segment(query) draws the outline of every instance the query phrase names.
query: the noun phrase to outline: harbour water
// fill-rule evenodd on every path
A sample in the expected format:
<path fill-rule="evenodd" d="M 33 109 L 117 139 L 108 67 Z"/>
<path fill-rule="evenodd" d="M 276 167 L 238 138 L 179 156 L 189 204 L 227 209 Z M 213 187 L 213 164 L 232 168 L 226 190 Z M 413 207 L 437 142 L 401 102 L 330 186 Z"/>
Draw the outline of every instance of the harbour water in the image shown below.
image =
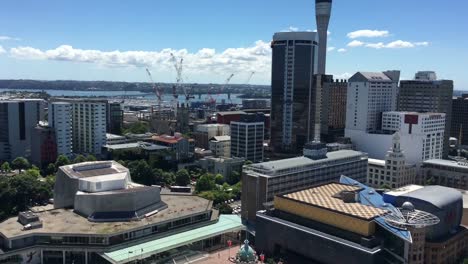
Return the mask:
<path fill-rule="evenodd" d="M 128 101 L 148 101 L 148 103 L 155 104 L 156 102 L 156 95 L 154 94 L 143 93 L 138 91 L 89 91 L 61 90 L 43 90 L 50 95 L 56 97 L 64 96 L 83 97 L 106 97 L 112 99 L 128 99 Z M 218 95 L 211 95 L 215 100 L 216 98 L 217 103 L 221 103 L 223 100 L 227 103 L 240 104 L 242 103 L 242 98 L 239 98 L 240 94 L 231 94 L 231 98 L 229 99 L 227 94 L 220 94 Z M 208 101 L 210 98 L 210 94 L 202 94 L 200 95 L 196 94 L 194 98 L 190 99 L 190 102 Z M 30 92 L 39 92 L 42 90 L 32 90 L 24 89 L 20 90 L 8 89 L 0 88 L 0 93 L 3 92 L 23 91 Z M 173 101 L 173 96 L 169 94 L 163 94 L 163 102 L 165 103 Z M 185 96 L 181 95 L 178 98 L 179 103 L 185 103 Z"/>

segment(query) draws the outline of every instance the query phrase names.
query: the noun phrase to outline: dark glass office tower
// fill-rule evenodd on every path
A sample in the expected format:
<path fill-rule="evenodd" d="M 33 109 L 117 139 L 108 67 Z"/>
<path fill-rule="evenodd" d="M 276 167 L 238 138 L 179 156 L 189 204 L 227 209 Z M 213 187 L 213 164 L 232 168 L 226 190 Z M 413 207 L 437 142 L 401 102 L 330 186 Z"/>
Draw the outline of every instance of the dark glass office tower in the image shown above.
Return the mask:
<path fill-rule="evenodd" d="M 313 79 L 317 69 L 317 35 L 313 32 L 283 32 L 274 34 L 272 45 L 272 79 L 271 118 L 271 145 L 275 153 L 293 154 L 302 152 L 303 146 L 314 138 L 315 90 L 313 86 Z"/>

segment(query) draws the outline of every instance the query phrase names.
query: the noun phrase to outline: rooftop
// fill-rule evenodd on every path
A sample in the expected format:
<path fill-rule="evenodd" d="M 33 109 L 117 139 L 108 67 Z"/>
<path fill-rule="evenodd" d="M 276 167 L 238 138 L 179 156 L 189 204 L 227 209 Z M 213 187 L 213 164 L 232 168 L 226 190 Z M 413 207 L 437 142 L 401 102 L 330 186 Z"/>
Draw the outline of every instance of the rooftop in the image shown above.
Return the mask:
<path fill-rule="evenodd" d="M 452 203 L 458 200 L 463 199 L 462 193 L 455 189 L 447 187 L 441 186 L 426 186 L 422 188 L 400 195 L 405 197 L 423 201 L 427 202 L 439 208 L 444 208 L 448 204 Z"/>
<path fill-rule="evenodd" d="M 310 205 L 352 216 L 367 220 L 371 220 L 378 216 L 385 214 L 387 211 L 379 208 L 367 205 L 364 205 L 358 202 L 354 203 L 345 203 L 342 199 L 334 197 L 336 195 L 344 191 L 357 192 L 363 189 L 357 186 L 336 183 L 332 183 L 288 194 L 281 196 L 286 198 Z"/>
<path fill-rule="evenodd" d="M 231 137 L 229 136 L 216 136 L 211 139 L 209 140 L 220 141 L 230 141 L 231 139 Z"/>
<path fill-rule="evenodd" d="M 125 136 L 118 135 L 114 134 L 106 133 L 106 138 L 109 139 L 125 139 Z"/>
<path fill-rule="evenodd" d="M 380 81 L 391 82 L 392 80 L 385 74 L 381 72 L 357 72 L 359 73 L 365 78 L 369 81 Z"/>
<path fill-rule="evenodd" d="M 128 247 L 109 252 L 103 254 L 103 257 L 115 263 L 127 263 L 128 261 L 135 260 L 166 251 L 191 243 L 228 232 L 238 231 L 244 229 L 240 217 L 236 215 L 221 215 L 216 223 L 201 227 L 187 230 L 184 232 L 177 233 L 166 237 L 158 238 L 152 240 Z M 132 251 L 132 255 L 128 253 Z"/>
<path fill-rule="evenodd" d="M 172 136 L 168 135 L 162 135 L 158 136 L 154 136 L 151 138 L 155 141 L 163 142 L 167 143 L 172 144 L 178 143 L 179 141 L 184 139 L 185 138 L 181 135 Z"/>
<path fill-rule="evenodd" d="M 85 162 L 77 164 L 67 165 L 63 166 L 59 168 L 61 170 L 70 177 L 75 178 L 100 177 L 98 176 L 112 176 L 112 175 L 116 176 L 128 172 L 128 169 L 123 166 L 115 161 L 95 161 L 91 162 Z"/>
<path fill-rule="evenodd" d="M 227 115 L 234 115 L 247 114 L 243 111 L 226 111 L 222 112 L 217 112 L 217 114 L 222 116 Z"/>
<path fill-rule="evenodd" d="M 317 164 L 338 160 L 349 158 L 366 158 L 367 160 L 367 155 L 364 153 L 352 150 L 340 150 L 338 151 L 330 152 L 326 154 L 327 158 L 324 159 L 314 160 L 303 156 L 301 157 L 292 158 L 254 164 L 250 165 L 250 167 L 255 169 L 275 171 L 304 166 Z"/>
<path fill-rule="evenodd" d="M 456 168 L 464 169 L 468 171 L 468 163 L 459 162 L 455 161 L 440 159 L 433 159 L 431 160 L 427 160 L 423 162 L 423 167 L 425 163 L 426 164 L 436 165 L 449 167 Z"/>
<path fill-rule="evenodd" d="M 23 226 L 17 221 L 17 217 L 10 218 L 0 223 L 0 232 L 8 238 L 16 237 L 35 233 L 50 234 L 102 234 L 104 235 L 124 232 L 129 230 L 138 229 L 147 225 L 161 222 L 204 212 L 211 209 L 212 203 L 211 201 L 195 196 L 187 195 L 161 195 L 162 201 L 168 205 L 168 208 L 157 213 L 151 216 L 138 221 L 122 222 L 90 222 L 88 219 L 77 214 L 71 209 L 58 209 L 36 212 L 43 224 L 42 228 L 30 230 L 22 230 Z"/>
<path fill-rule="evenodd" d="M 385 160 L 376 159 L 368 158 L 368 164 L 378 166 L 385 166 Z"/>
<path fill-rule="evenodd" d="M 403 195 L 408 193 L 425 187 L 418 185 L 407 185 L 393 190 L 389 192 L 386 192 L 387 195 L 396 196 L 398 196 Z"/>

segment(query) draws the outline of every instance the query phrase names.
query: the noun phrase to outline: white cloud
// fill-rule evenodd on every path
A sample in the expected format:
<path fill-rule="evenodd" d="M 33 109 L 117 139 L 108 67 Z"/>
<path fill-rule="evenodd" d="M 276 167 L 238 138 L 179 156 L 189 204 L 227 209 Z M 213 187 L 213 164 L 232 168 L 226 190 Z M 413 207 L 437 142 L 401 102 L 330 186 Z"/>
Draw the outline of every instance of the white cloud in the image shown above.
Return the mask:
<path fill-rule="evenodd" d="M 338 74 L 333 74 L 333 77 L 336 79 L 346 79 L 346 80 L 350 78 L 352 75 L 351 73 L 345 72 L 346 73 Z"/>
<path fill-rule="evenodd" d="M 16 40 L 21 40 L 18 38 L 16 38 L 8 36 L 0 36 L 0 41 Z"/>
<path fill-rule="evenodd" d="M 178 50 L 170 49 L 165 49 L 157 51 L 109 51 L 77 49 L 69 45 L 62 45 L 54 49 L 42 50 L 31 47 L 16 47 L 10 49 L 10 56 L 20 59 L 63 61 L 90 63 L 110 67 L 156 67 L 159 69 L 173 71 L 173 66 L 170 55 L 172 53 L 177 57 L 184 57 L 184 70 L 188 75 L 202 73 L 219 73 L 226 74 L 226 72 L 250 72 L 252 71 L 269 73 L 271 69 L 271 49 L 269 43 L 259 40 L 249 47 L 237 48 L 229 48 L 219 52 L 214 49 L 204 48 L 192 53 L 185 49 Z"/>
<path fill-rule="evenodd" d="M 312 32 L 317 32 L 317 29 L 313 30 L 308 29 L 308 30 L 305 31 Z M 327 31 L 327 34 L 328 36 L 332 34 L 331 33 L 330 31 Z"/>
<path fill-rule="evenodd" d="M 354 40 L 347 44 L 348 47 L 359 47 L 365 45 L 365 43 L 357 40 Z"/>
<path fill-rule="evenodd" d="M 0 44 L 0 54 L 6 53 L 6 51 Z"/>
<path fill-rule="evenodd" d="M 430 42 L 411 42 L 400 40 L 393 41 L 388 43 L 380 42 L 375 43 L 367 42 L 363 42 L 356 40 L 354 40 L 347 44 L 348 47 L 364 47 L 376 49 L 385 49 L 383 48 L 390 49 L 391 49 L 414 48 L 420 46 L 428 46 Z"/>
<path fill-rule="evenodd" d="M 329 52 L 333 51 L 337 48 L 333 47 L 328 47 L 327 50 Z"/>
<path fill-rule="evenodd" d="M 367 38 L 382 37 L 386 37 L 390 35 L 389 31 L 383 30 L 356 30 L 358 31 L 351 32 L 347 34 L 348 38 L 354 39 L 359 38 L 365 37 Z"/>
<path fill-rule="evenodd" d="M 341 48 L 337 50 L 339 53 L 343 53 L 347 51 L 345 48 Z"/>

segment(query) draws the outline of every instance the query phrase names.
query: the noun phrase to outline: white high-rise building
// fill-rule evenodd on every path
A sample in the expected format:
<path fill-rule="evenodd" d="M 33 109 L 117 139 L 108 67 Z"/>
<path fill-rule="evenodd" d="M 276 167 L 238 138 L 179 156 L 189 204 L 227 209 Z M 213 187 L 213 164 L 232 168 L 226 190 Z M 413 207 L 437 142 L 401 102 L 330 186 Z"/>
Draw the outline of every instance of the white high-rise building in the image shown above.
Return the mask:
<path fill-rule="evenodd" d="M 345 135 L 348 137 L 348 130 L 371 132 L 381 130 L 381 117 L 383 112 L 396 110 L 398 90 L 399 71 L 388 71 L 383 73 L 365 72 L 358 72 L 349 79 L 348 84 L 347 98 L 346 123 Z"/>
<path fill-rule="evenodd" d="M 439 113 L 397 112 L 393 111 L 382 113 L 382 130 L 377 133 L 357 130 L 350 130 L 346 133 L 352 140 L 358 150 L 368 153 L 370 158 L 377 159 L 384 159 L 386 151 L 392 146 L 392 134 L 399 132 L 402 149 L 405 149 L 406 162 L 419 166 L 425 161 L 431 159 L 442 159 L 443 151 L 445 124 L 445 113 Z"/>
<path fill-rule="evenodd" d="M 80 100 L 72 101 L 73 107 L 73 149 L 75 153 L 87 153 L 96 155 L 100 155 L 102 146 L 106 145 L 106 134 L 107 116 L 106 114 L 107 100 L 93 100 L 87 99 L 85 100 Z"/>
<path fill-rule="evenodd" d="M 73 104 L 66 102 L 50 102 L 48 108 L 48 122 L 50 127 L 54 128 L 56 137 L 57 149 L 57 155 L 65 155 L 69 157 L 73 154 L 73 131 L 72 124 Z"/>

